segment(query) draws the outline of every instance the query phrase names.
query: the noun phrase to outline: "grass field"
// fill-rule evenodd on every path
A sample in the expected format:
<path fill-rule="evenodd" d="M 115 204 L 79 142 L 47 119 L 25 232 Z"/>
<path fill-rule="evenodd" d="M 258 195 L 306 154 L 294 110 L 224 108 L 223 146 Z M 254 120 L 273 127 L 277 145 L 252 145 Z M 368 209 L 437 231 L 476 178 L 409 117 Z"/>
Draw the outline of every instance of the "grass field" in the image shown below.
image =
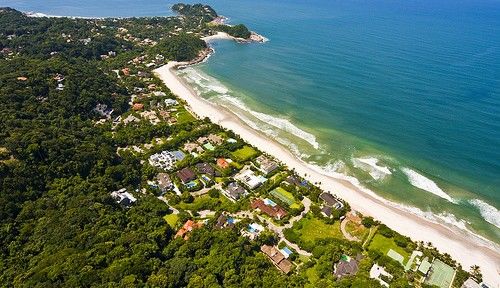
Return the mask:
<path fill-rule="evenodd" d="M 188 111 L 184 110 L 185 111 L 181 111 L 176 114 L 176 118 L 178 123 L 180 124 L 194 121 L 196 120 Z"/>
<path fill-rule="evenodd" d="M 232 156 L 234 157 L 236 161 L 240 162 L 244 162 L 258 155 L 258 152 L 253 148 L 249 146 L 244 146 L 244 147 L 233 152 L 232 151 Z"/>
<path fill-rule="evenodd" d="M 169 227 L 175 228 L 178 221 L 179 220 L 179 216 L 176 214 L 168 214 L 164 216 L 164 220 L 171 226 Z"/>
<path fill-rule="evenodd" d="M 381 252 L 385 255 L 386 255 L 390 248 L 391 249 L 397 252 L 403 256 L 404 258 L 404 262 L 406 263 L 409 259 L 409 254 L 402 248 L 396 245 L 393 239 L 387 238 L 379 234 L 376 234 L 373 238 L 369 246 L 370 251 L 371 250 L 377 250 Z"/>
<path fill-rule="evenodd" d="M 295 204 L 295 200 L 293 195 L 291 193 L 280 187 L 277 187 L 277 188 L 271 191 L 270 194 L 283 202 L 290 206 L 293 204 Z"/>
<path fill-rule="evenodd" d="M 355 237 L 356 237 L 362 241 L 368 236 L 369 230 L 370 229 L 365 228 L 362 224 L 358 224 L 352 221 L 348 221 L 346 225 L 346 231 L 351 235 Z"/>
<path fill-rule="evenodd" d="M 328 238 L 336 238 L 343 239 L 343 236 L 340 230 L 340 222 L 338 221 L 333 224 L 327 224 L 319 219 L 311 217 L 305 217 L 299 221 L 295 224 L 293 228 L 303 241 L 308 242 L 313 242 L 316 240 Z"/>

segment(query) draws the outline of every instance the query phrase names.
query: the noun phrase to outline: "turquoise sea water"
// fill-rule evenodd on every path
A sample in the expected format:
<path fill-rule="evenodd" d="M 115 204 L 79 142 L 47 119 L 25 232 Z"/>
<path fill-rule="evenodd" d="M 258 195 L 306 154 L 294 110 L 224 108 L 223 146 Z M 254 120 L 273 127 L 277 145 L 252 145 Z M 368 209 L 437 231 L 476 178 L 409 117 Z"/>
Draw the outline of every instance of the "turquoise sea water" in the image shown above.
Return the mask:
<path fill-rule="evenodd" d="M 330 1 L 221 1 L 203 1 L 230 18 L 230 23 L 243 23 L 270 39 L 268 43 L 243 45 L 230 42 L 213 42 L 216 52 L 205 64 L 180 72 L 205 98 L 230 108 L 252 126 L 270 134 L 304 159 L 327 173 L 341 173 L 357 177 L 362 185 L 389 199 L 408 207 L 416 207 L 411 211 L 475 232 L 500 244 L 500 102 L 500 1 Z M 155 0 L 146 2 L 109 0 L 93 1 L 6 1 L 0 0 L 0 6 L 11 6 L 26 11 L 34 11 L 54 15 L 89 16 L 137 16 L 170 15 L 168 8 L 173 2 Z M 378 167 L 369 164 L 378 160 Z"/>

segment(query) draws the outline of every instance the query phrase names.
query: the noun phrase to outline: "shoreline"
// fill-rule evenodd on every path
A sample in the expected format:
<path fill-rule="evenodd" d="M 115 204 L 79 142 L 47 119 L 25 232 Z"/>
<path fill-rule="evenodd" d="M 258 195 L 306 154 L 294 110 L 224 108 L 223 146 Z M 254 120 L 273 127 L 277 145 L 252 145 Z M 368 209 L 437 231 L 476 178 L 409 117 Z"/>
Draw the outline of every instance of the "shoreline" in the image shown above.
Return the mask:
<path fill-rule="evenodd" d="M 201 118 L 207 117 L 213 122 L 238 134 L 242 139 L 261 150 L 271 155 L 302 176 L 307 174 L 306 179 L 311 182 L 321 182 L 320 188 L 326 191 L 333 191 L 337 195 L 348 202 L 354 210 L 358 211 L 365 215 L 373 217 L 403 235 L 409 236 L 414 241 L 432 242 L 435 247 L 442 252 L 449 254 L 462 265 L 465 270 L 476 264 L 480 266 L 485 282 L 500 286 L 499 276 L 500 266 L 500 252 L 481 243 L 477 243 L 462 231 L 456 231 L 442 225 L 408 212 L 389 204 L 387 200 L 367 193 L 346 179 L 341 179 L 326 175 L 299 159 L 283 146 L 260 132 L 251 128 L 230 111 L 216 104 L 211 103 L 197 95 L 198 94 L 173 71 L 179 67 L 185 67 L 196 63 L 182 62 L 170 62 L 154 71 L 170 90 L 189 105 L 191 111 Z"/>

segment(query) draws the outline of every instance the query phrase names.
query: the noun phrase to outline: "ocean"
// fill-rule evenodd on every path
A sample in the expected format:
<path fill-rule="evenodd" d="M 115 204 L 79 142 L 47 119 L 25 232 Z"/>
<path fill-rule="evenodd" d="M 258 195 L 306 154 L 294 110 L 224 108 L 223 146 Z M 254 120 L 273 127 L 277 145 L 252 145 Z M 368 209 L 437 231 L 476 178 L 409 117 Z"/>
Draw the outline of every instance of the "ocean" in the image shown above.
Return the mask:
<path fill-rule="evenodd" d="M 211 5 L 221 14 L 229 17 L 229 23 L 243 23 L 269 39 L 265 44 L 239 44 L 228 41 L 212 42 L 216 52 L 203 64 L 180 71 L 180 75 L 205 98 L 228 108 L 251 126 L 269 135 L 286 146 L 299 157 L 327 174 L 333 174 L 350 179 L 409 211 L 454 227 L 472 232 L 500 244 L 500 2 L 494 0 L 460 1 L 437 0 L 407 1 L 376 0 L 372 1 L 341 1 L 331 0 L 309 1 L 239 1 L 202 1 Z M 169 8 L 174 2 L 155 0 L 146 2 L 118 0 L 84 1 L 0 1 L 0 6 L 9 6 L 25 11 L 33 11 L 53 15 L 100 17 L 157 16 L 171 15 Z"/>

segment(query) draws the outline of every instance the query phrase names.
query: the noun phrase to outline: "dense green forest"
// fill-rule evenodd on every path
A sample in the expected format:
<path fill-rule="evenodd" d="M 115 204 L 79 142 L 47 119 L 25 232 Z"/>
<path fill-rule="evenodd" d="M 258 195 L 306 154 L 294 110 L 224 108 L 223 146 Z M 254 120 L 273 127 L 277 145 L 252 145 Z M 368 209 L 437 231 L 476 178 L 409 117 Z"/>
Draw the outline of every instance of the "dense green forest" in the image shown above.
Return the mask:
<path fill-rule="evenodd" d="M 284 245 L 272 231 L 265 231 L 252 241 L 239 233 L 258 218 L 244 219 L 233 229 L 215 229 L 218 217 L 223 211 L 236 212 L 250 208 L 249 200 L 230 202 L 215 188 L 205 195 L 199 197 L 180 184 L 177 174 L 170 173 L 183 194 L 161 193 L 150 185 L 160 170 L 148 164 L 148 157 L 164 150 L 184 149 L 183 144 L 212 133 L 234 141 L 221 144 L 197 157 L 189 154 L 175 165 L 178 170 L 222 157 L 235 158 L 247 166 L 260 153 L 232 133 L 204 119 L 195 119 L 181 101 L 168 111 L 161 107 L 165 101 L 176 99 L 151 70 L 171 60 L 185 61 L 195 58 L 207 46 L 199 37 L 215 32 L 206 24 L 218 16 L 212 7 L 200 5 L 173 7 L 176 11 L 190 16 L 187 22 L 179 17 L 118 19 L 32 18 L 9 8 L 0 9 L 0 287 L 330 287 L 383 287 L 377 280 L 369 278 L 369 269 L 376 262 L 386 267 L 394 276 L 390 287 L 413 287 L 408 283 L 418 283 L 416 273 L 404 271 L 401 265 L 376 250 L 338 236 L 305 240 L 299 232 L 310 220 L 332 228 L 349 209 L 347 204 L 329 219 L 321 215 L 319 203 L 320 189 L 313 185 L 297 186 L 283 182 L 294 173 L 282 166 L 267 177 L 272 179 L 252 192 L 256 195 L 270 197 L 268 191 L 279 188 L 287 191 L 299 202 L 308 196 L 314 203 L 303 222 L 284 231 L 287 239 L 301 245 L 309 256 L 292 257 L 297 266 L 289 275 L 282 274 L 260 250 L 261 244 Z M 404 252 L 418 248 L 416 244 L 370 218 L 364 218 L 360 225 L 368 238 L 376 234 L 395 243 Z M 357 275 L 337 279 L 333 274 L 333 265 L 344 255 L 363 255 Z M 173 236 L 187 219 L 200 219 L 199 210 L 215 210 L 213 217 L 203 219 L 204 226 L 191 232 L 188 239 Z M 459 286 L 469 275 L 447 255 L 442 255 L 428 245 L 418 244 L 425 255 L 441 259 L 458 270 L 455 284 Z M 119 204 L 110 193 L 123 188 L 132 193 L 138 200 L 130 206 Z M 226 187 L 238 170 L 236 160 L 231 168 L 218 169 L 219 187 Z M 287 210 L 290 215 L 276 222 L 280 226 L 305 209 L 299 205 Z M 162 117 L 160 123 L 151 124 L 141 112 L 151 112 Z M 239 25 L 230 28 L 243 37 L 249 30 Z M 246 160 L 242 151 L 255 152 Z M 176 221 L 165 220 L 175 214 Z"/>

